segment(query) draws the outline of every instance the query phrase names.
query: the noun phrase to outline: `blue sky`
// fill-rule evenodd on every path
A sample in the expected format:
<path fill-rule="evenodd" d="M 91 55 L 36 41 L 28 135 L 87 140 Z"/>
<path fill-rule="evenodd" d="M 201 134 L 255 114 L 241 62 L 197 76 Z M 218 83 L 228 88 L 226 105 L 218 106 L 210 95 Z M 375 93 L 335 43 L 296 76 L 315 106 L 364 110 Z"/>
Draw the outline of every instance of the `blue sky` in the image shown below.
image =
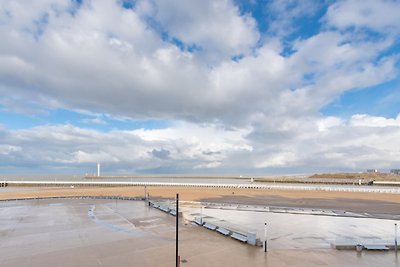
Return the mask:
<path fill-rule="evenodd" d="M 400 95 L 400 79 L 394 79 L 394 80 L 374 86 L 366 88 L 359 88 L 346 92 L 321 109 L 322 114 L 332 116 L 337 116 L 345 118 L 349 118 L 354 114 L 366 114 L 390 118 L 396 118 L 399 113 Z"/>
<path fill-rule="evenodd" d="M 359 171 L 370 167 L 385 170 L 399 167 L 400 157 L 400 59 L 400 21 L 398 17 L 400 5 L 397 1 L 318 1 L 314 0 L 262 1 L 161 1 L 156 0 L 118 1 L 91 1 L 49 0 L 28 4 L 24 1 L 5 1 L 0 8 L 0 34 L 4 36 L 0 51 L 0 173 L 40 172 L 81 173 L 90 171 L 97 162 L 102 162 L 110 173 L 237 173 L 241 172 L 263 174 L 329 171 Z"/>
<path fill-rule="evenodd" d="M 36 127 L 36 126 L 47 125 L 69 124 L 84 128 L 94 129 L 100 131 L 106 132 L 112 130 L 156 129 L 163 128 L 167 128 L 170 124 L 168 120 L 156 120 L 150 119 L 136 120 L 129 118 L 121 118 L 111 117 L 105 114 L 87 114 L 76 111 L 65 109 L 51 109 L 44 112 L 33 114 L 28 114 L 6 111 L 0 112 L 0 119 L 7 128 L 15 130 Z"/>

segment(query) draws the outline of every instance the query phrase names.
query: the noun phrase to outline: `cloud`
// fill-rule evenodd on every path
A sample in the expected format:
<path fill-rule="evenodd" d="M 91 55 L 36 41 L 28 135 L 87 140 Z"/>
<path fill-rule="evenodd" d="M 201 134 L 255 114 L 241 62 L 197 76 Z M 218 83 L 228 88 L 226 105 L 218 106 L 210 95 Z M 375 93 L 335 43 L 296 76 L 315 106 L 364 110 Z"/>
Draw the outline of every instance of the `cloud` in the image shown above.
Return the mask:
<path fill-rule="evenodd" d="M 347 90 L 374 85 L 389 80 L 396 75 L 396 57 L 379 57 L 380 53 L 392 45 L 390 41 L 374 42 L 356 42 L 348 35 L 333 31 L 321 32 L 307 39 L 295 42 L 293 47 L 296 52 L 289 56 L 282 56 L 282 46 L 272 41 L 264 44 L 252 53 L 247 52 L 257 40 L 258 32 L 249 14 L 242 15 L 231 1 L 218 2 L 210 1 L 201 4 L 201 8 L 195 9 L 192 2 L 183 4 L 158 2 L 147 3 L 149 11 L 143 11 L 142 2 L 132 9 L 125 9 L 113 1 L 85 2 L 72 14 L 69 0 L 53 6 L 53 2 L 36 6 L 29 13 L 29 19 L 18 20 L 19 10 L 18 0 L 4 3 L 2 18 L 7 23 L 0 25 L 0 32 L 4 38 L 0 48 L 2 52 L 0 64 L 0 91 L 8 100 L 1 103 L 13 111 L 32 102 L 35 107 L 66 108 L 129 117 L 136 119 L 160 119 L 183 120 L 195 122 L 220 122 L 229 126 L 246 124 L 259 114 L 274 116 L 284 113 L 288 116 L 300 113 L 317 114 L 319 109 Z M 164 40 L 158 31 L 151 27 L 146 16 L 152 16 L 169 32 L 187 42 L 194 42 L 204 46 L 203 50 L 191 52 L 181 49 L 173 43 Z M 238 62 L 232 61 L 229 56 L 243 52 L 243 58 Z M 30 29 L 39 23 L 41 27 L 40 34 Z M 214 58 L 213 54 L 223 55 L 227 51 L 229 57 Z M 224 36 L 239 36 L 234 40 Z M 37 22 L 45 14 L 46 20 Z"/>
<path fill-rule="evenodd" d="M 267 22 L 268 24 L 269 32 L 282 37 L 291 35 L 295 32 L 300 30 L 300 25 L 297 23 L 299 19 L 303 19 L 306 18 L 310 20 L 320 10 L 323 5 L 323 1 L 313 0 L 293 0 L 285 1 L 275 0 L 269 2 L 266 7 L 267 11 L 265 12 L 270 16 L 265 16 L 269 18 Z"/>
<path fill-rule="evenodd" d="M 70 125 L 50 125 L 21 130 L 11 130 L 3 129 L 0 136 L 1 143 L 7 140 L 10 144 L 0 146 L 1 169 L 10 169 L 28 166 L 68 166 L 74 170 L 80 170 L 82 173 L 94 164 L 100 162 L 107 166 L 109 171 L 122 171 L 139 172 L 151 169 L 166 168 L 175 165 L 175 168 L 190 171 L 203 165 L 209 167 L 227 159 L 231 153 L 252 150 L 244 138 L 246 130 L 225 131 L 215 126 L 200 126 L 184 123 L 171 128 L 152 130 L 141 129 L 130 131 L 115 130 L 108 132 L 102 132 L 85 129 Z M 208 151 L 220 151 L 211 155 Z M 19 160 L 14 161 L 10 154 Z M 158 136 L 157 140 L 151 136 Z"/>
<path fill-rule="evenodd" d="M 154 6 L 151 13 L 146 15 L 154 18 L 168 34 L 172 37 L 176 38 L 190 46 L 194 46 L 207 52 L 202 55 L 228 59 L 233 56 L 241 54 L 248 54 L 255 45 L 259 37 L 254 18 L 247 14 L 241 15 L 238 7 L 234 5 L 232 1 L 217 1 L 207 0 L 199 2 L 193 1 L 166 1 L 153 1 Z"/>
<path fill-rule="evenodd" d="M 251 133 L 249 144 L 254 148 L 251 154 L 246 158 L 248 163 L 255 167 L 262 168 L 275 168 L 298 170 L 302 170 L 306 172 L 330 170 L 353 170 L 360 171 L 375 166 L 382 169 L 396 168 L 398 164 L 397 159 L 400 155 L 400 144 L 398 140 L 400 136 L 400 129 L 397 120 L 370 116 L 356 115 L 349 120 L 345 120 L 334 117 L 315 119 L 317 118 L 298 118 L 296 122 L 290 121 L 282 121 L 279 125 L 288 125 L 271 131 L 271 127 L 259 128 Z"/>
<path fill-rule="evenodd" d="M 397 127 L 398 118 L 377 118 L 370 115 L 355 115 L 349 119 L 323 116 L 319 110 L 346 92 L 356 89 L 360 90 L 389 81 L 399 75 L 399 51 L 394 49 L 398 28 L 395 15 L 399 5 L 393 1 L 367 1 L 364 6 L 352 1 L 339 1 L 330 5 L 314 6 L 314 1 L 271 2 L 267 9 L 278 16 L 270 22 L 269 32 L 260 32 L 257 18 L 240 10 L 232 1 L 168 1 L 137 1 L 129 8 L 124 8 L 119 1 L 50 1 L 30 2 L 22 1 L 3 1 L 0 12 L 0 95 L 0 105 L 5 110 L 30 114 L 60 108 L 91 114 L 96 117 L 83 122 L 102 124 L 106 122 L 95 114 L 107 114 L 107 122 L 114 118 L 125 118 L 135 120 L 167 120 L 172 122 L 165 129 L 99 132 L 70 125 L 47 125 L 21 130 L 1 129 L 3 166 L 27 165 L 32 166 L 88 166 L 93 162 L 107 162 L 116 170 L 172 170 L 298 168 L 325 166 L 336 168 L 362 168 L 374 162 L 383 166 L 392 166 L 399 134 Z M 325 7 L 328 11 L 318 22 L 322 28 L 313 35 L 303 35 L 288 42 L 286 38 L 292 34 L 298 17 L 312 18 Z M 371 38 L 361 27 L 380 32 L 378 38 Z M 275 36 L 261 41 L 263 35 Z M 18 159 L 17 163 L 11 160 L 11 154 Z M 11 151 L 9 147 L 22 148 Z"/>
<path fill-rule="evenodd" d="M 25 130 L 12 130 L 2 129 L 0 142 L 9 144 L 0 146 L 1 169 L 10 171 L 25 167 L 40 168 L 47 166 L 54 168 L 66 168 L 81 173 L 93 171 L 97 162 L 101 162 L 104 171 L 112 173 L 125 172 L 133 173 L 154 172 L 195 172 L 214 171 L 231 173 L 239 171 L 256 172 L 267 170 L 286 173 L 288 169 L 306 172 L 330 170 L 363 170 L 372 166 L 378 168 L 396 168 L 398 163 L 397 159 L 400 155 L 400 124 L 398 118 L 394 119 L 364 115 L 354 115 L 351 119 L 345 120 L 334 117 L 320 117 L 320 121 L 313 118 L 298 118 L 296 122 L 289 120 L 278 123 L 279 127 L 274 129 L 267 125 L 253 129 L 226 129 L 213 125 L 201 125 L 182 123 L 164 129 L 123 131 L 117 130 L 106 132 L 85 129 L 70 125 L 41 126 Z"/>
<path fill-rule="evenodd" d="M 0 145 L 0 154 L 3 155 L 11 155 L 13 153 L 18 152 L 22 150 L 22 148 L 18 146 L 8 145 Z"/>
<path fill-rule="evenodd" d="M 395 119 L 389 118 L 372 116 L 365 114 L 357 114 L 352 116 L 351 121 L 351 125 L 356 126 L 377 127 L 388 127 L 392 126 L 396 127 L 400 127 L 400 115 L 398 115 Z"/>
<path fill-rule="evenodd" d="M 96 118 L 92 118 L 84 119 L 81 121 L 84 123 L 90 124 L 105 125 L 107 124 L 107 122 L 101 118 L 97 117 Z"/>
<path fill-rule="evenodd" d="M 153 149 L 151 152 L 152 156 L 153 156 L 162 160 L 168 159 L 169 155 L 170 155 L 170 151 L 165 149 L 161 149 L 157 150 L 158 149 Z"/>
<path fill-rule="evenodd" d="M 400 29 L 398 17 L 400 10 L 398 2 L 389 0 L 387 1 L 380 1 L 368 0 L 361 3 L 357 1 L 339 1 L 331 5 L 328 10 L 326 18 L 329 24 L 340 29 L 345 29 L 351 27 L 366 27 L 378 32 L 389 32 L 394 31 L 398 34 Z"/>

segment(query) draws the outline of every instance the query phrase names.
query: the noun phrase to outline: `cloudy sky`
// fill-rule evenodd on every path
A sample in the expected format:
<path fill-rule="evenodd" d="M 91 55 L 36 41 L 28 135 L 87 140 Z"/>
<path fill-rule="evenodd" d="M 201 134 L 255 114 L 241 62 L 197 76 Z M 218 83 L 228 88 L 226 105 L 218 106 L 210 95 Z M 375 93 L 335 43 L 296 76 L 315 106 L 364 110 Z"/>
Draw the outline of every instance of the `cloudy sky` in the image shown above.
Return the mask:
<path fill-rule="evenodd" d="M 285 174 L 330 171 L 359 171 L 369 168 L 387 169 L 400 167 L 400 1 L 355 1 L 290 0 L 286 1 L 174 0 L 104 0 L 100 1 L 78 0 L 1 0 L 0 9 L 0 173 L 84 173 L 94 171 L 99 161 L 106 173 L 230 173 Z"/>

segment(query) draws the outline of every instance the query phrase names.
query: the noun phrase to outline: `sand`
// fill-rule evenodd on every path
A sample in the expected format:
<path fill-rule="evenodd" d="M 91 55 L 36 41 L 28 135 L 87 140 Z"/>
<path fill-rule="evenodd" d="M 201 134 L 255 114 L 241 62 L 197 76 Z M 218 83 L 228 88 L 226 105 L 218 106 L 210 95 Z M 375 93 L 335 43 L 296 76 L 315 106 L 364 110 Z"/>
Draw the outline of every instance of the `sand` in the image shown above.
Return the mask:
<path fill-rule="evenodd" d="M 144 196 L 145 192 L 149 193 L 150 198 L 175 198 L 177 192 L 180 194 L 180 200 L 185 201 L 203 201 L 273 206 L 313 208 L 343 210 L 360 213 L 361 212 L 376 214 L 400 215 L 400 195 L 396 194 L 378 193 L 362 193 L 346 192 L 314 191 L 306 190 L 244 189 L 208 188 L 166 187 L 138 187 L 94 187 L 86 188 L 80 187 L 76 188 L 62 187 L 25 188 L 21 187 L 0 188 L 0 199 L 73 196 L 121 196 L 140 197 Z"/>
<path fill-rule="evenodd" d="M 143 267 L 158 266 L 174 266 L 175 244 L 174 217 L 165 213 L 146 206 L 144 202 L 134 201 L 90 200 L 73 199 L 69 200 L 38 200 L 5 202 L 0 209 L 0 214 L 3 218 L 0 222 L 0 231 L 2 238 L 0 245 L 0 266 L 28 266 L 32 267 L 47 266 L 139 266 Z M 181 266 L 203 267 L 220 266 L 277 266 L 282 267 L 297 266 L 301 267 L 326 266 L 398 266 L 398 260 L 393 251 L 387 252 L 372 252 L 338 251 L 330 248 L 322 249 L 271 249 L 267 254 L 260 248 L 241 243 L 198 226 L 182 222 L 180 228 L 180 254 L 184 261 Z M 87 212 L 92 209 L 96 220 Z"/>
<path fill-rule="evenodd" d="M 133 205 L 129 202 L 124 206 L 124 201 L 96 200 L 68 200 L 73 205 L 67 204 L 67 200 L 33 200 L 31 201 L 3 202 L 3 223 L 0 233 L 3 233 L 0 262 L 0 266 L 174 266 L 174 217 L 155 210 L 144 210 L 138 222 L 145 220 L 156 221 L 158 226 L 136 223 L 137 227 L 143 231 L 150 231 L 142 237 L 127 235 L 120 231 L 109 231 L 116 226 L 123 226 L 127 221 L 135 223 L 134 209 L 127 208 Z M 393 194 L 284 190 L 233 189 L 207 188 L 159 187 L 73 188 L 37 188 L 9 187 L 0 189 L 0 199 L 78 196 L 119 196 L 142 197 L 147 191 L 151 198 L 174 198 L 178 192 L 182 201 L 208 201 L 282 206 L 328 208 L 352 210 L 400 215 L 400 195 Z M 266 254 L 259 248 L 240 243 L 197 226 L 187 224 L 181 226 L 181 255 L 186 262 L 180 266 L 340 266 L 399 266 L 398 259 L 393 252 L 371 252 L 339 251 L 332 249 L 273 249 Z M 103 205 L 115 210 L 103 215 L 107 223 L 94 224 L 88 216 L 88 210 L 96 202 L 96 212 Z M 11 205 L 22 205 L 15 210 Z M 103 228 L 111 223 L 112 228 Z M 122 214 L 125 209 L 128 213 Z"/>

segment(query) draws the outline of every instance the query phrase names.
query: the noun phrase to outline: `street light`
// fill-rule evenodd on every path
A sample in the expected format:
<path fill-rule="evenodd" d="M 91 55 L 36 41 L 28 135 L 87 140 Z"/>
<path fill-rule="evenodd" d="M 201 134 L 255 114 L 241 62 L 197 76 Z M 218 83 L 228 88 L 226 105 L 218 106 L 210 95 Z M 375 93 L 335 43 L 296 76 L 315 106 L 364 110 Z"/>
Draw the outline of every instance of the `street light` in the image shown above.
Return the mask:
<path fill-rule="evenodd" d="M 394 224 L 395 228 L 395 251 L 397 254 L 397 223 Z"/>
<path fill-rule="evenodd" d="M 178 245 L 179 239 L 179 234 L 178 236 L 179 230 L 178 232 L 179 226 L 179 194 L 176 194 L 176 267 L 179 267 L 180 263 L 180 258 L 178 249 L 179 247 L 179 243 Z"/>
<path fill-rule="evenodd" d="M 264 251 L 266 254 L 267 250 L 267 223 L 265 223 L 264 232 Z"/>

